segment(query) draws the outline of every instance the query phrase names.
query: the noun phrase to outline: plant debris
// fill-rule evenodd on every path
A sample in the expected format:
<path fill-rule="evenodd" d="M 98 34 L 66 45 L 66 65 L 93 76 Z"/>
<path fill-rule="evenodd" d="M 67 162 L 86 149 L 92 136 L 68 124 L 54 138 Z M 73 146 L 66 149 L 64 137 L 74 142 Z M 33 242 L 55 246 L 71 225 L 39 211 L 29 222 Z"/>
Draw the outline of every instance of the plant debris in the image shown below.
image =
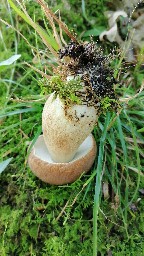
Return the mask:
<path fill-rule="evenodd" d="M 125 0 L 121 1 L 116 0 L 113 4 L 115 8 L 115 11 L 109 10 L 111 11 L 106 11 L 104 14 L 108 20 L 109 29 L 107 31 L 103 31 L 100 36 L 100 40 L 102 41 L 106 38 L 111 42 L 117 42 L 121 49 L 123 49 L 125 53 L 125 58 L 127 62 L 135 62 L 141 50 L 143 49 L 144 45 L 144 36 L 143 38 L 144 30 L 144 3 L 141 1 L 134 0 L 130 2 L 130 1 Z"/>
<path fill-rule="evenodd" d="M 89 42 L 75 42 L 71 40 L 65 47 L 59 50 L 59 58 L 61 59 L 62 65 L 55 70 L 55 73 L 59 73 L 59 75 L 65 79 L 68 77 L 74 77 L 72 78 L 80 77 L 83 85 L 83 90 L 76 92 L 76 95 L 81 97 L 88 105 L 100 106 L 101 99 L 102 100 L 109 97 L 110 101 L 109 106 L 115 105 L 116 99 L 114 88 L 114 84 L 116 84 L 116 81 L 114 77 L 114 71 L 111 66 L 111 63 L 114 58 L 114 54 L 104 55 L 102 48 L 97 46 L 93 41 Z"/>

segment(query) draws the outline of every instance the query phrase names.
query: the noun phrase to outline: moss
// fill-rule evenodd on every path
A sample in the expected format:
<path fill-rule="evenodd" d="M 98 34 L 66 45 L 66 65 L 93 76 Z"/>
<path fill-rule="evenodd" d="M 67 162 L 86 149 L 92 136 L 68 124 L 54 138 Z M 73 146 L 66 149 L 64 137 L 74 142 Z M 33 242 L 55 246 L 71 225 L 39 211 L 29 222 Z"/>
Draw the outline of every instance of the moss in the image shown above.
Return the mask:
<path fill-rule="evenodd" d="M 118 106 L 118 100 L 109 98 L 110 97 L 105 97 L 100 100 L 100 105 L 101 111 L 102 113 L 106 113 L 107 111 L 108 110 L 113 109 L 115 109 L 113 108 Z"/>
<path fill-rule="evenodd" d="M 40 80 L 39 83 L 42 93 L 47 95 L 53 92 L 55 92 L 57 96 L 58 94 L 60 98 L 66 105 L 77 103 L 75 104 L 79 104 L 81 103 L 81 99 L 75 93 L 81 89 L 82 89 L 82 83 L 80 78 L 78 77 L 75 78 L 68 81 L 63 81 L 61 77 L 59 76 L 52 76 L 50 80 L 44 79 Z"/>

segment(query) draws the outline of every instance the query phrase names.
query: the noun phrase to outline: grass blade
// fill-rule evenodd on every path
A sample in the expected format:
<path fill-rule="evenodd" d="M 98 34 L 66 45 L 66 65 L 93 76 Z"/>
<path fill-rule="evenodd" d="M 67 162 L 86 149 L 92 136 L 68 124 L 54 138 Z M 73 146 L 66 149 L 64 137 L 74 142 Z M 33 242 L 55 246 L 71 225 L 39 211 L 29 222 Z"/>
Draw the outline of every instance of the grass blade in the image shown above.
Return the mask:
<path fill-rule="evenodd" d="M 12 8 L 13 9 L 14 9 L 17 14 L 30 25 L 31 25 L 31 23 L 28 17 L 18 8 L 17 7 L 13 2 L 12 0 L 8 0 L 9 3 Z"/>
<path fill-rule="evenodd" d="M 125 139 L 122 128 L 122 124 L 119 116 L 118 115 L 117 121 L 117 125 L 118 133 L 122 148 L 123 152 L 123 163 L 121 165 L 123 164 L 122 169 L 123 170 L 127 171 L 126 172 L 126 177 L 125 181 L 126 185 L 125 190 L 125 201 L 124 203 L 126 207 L 128 204 L 128 181 L 129 177 L 128 172 L 128 161 L 127 148 L 125 143 Z M 125 208 L 125 223 L 127 223 L 127 208 Z"/>
<path fill-rule="evenodd" d="M 6 160 L 1 162 L 0 165 L 0 174 L 4 171 L 9 164 L 13 158 L 10 158 Z"/>
<path fill-rule="evenodd" d="M 56 53 L 59 49 L 59 47 L 56 41 L 53 36 L 53 40 L 51 40 L 51 36 L 48 36 L 48 35 L 39 25 L 34 22 L 33 21 L 28 14 L 27 12 L 26 14 L 18 8 L 17 7 L 13 2 L 12 0 L 8 0 L 8 1 L 10 5 L 20 17 L 24 20 L 31 26 L 35 29 L 43 41 L 44 43 L 55 56 L 56 54 Z"/>
<path fill-rule="evenodd" d="M 107 132 L 107 128 L 110 121 L 110 113 L 107 113 L 107 114 L 103 130 L 102 135 L 100 140 L 99 153 L 98 158 L 98 162 L 96 170 L 97 173 L 96 178 L 95 191 L 94 200 L 93 217 L 93 256 L 96 256 L 97 254 L 97 248 L 98 250 L 97 243 L 97 228 L 98 216 L 100 200 L 101 183 L 101 179 L 103 167 L 104 152 L 104 148 Z"/>
<path fill-rule="evenodd" d="M 0 119 L 4 118 L 5 117 L 14 115 L 24 113 L 36 111 L 39 110 L 35 107 L 31 108 L 19 109 L 14 111 L 8 112 L 4 114 L 0 115 Z"/>
<path fill-rule="evenodd" d="M 133 124 L 132 123 L 129 116 L 128 116 L 125 111 L 125 115 L 128 121 L 131 128 L 131 133 L 133 138 L 134 144 L 134 150 L 136 154 L 137 167 L 138 171 L 138 175 L 136 188 L 132 198 L 129 203 L 126 207 L 128 207 L 132 203 L 136 196 L 139 188 L 141 176 L 141 169 L 140 156 L 140 152 L 139 147 L 138 145 L 136 136 Z"/>
<path fill-rule="evenodd" d="M 41 125 L 38 129 L 38 130 L 35 136 L 34 135 L 34 139 L 33 139 L 31 144 L 29 148 L 28 149 L 26 160 L 27 160 L 27 158 L 31 150 L 37 139 L 42 132 L 42 128 Z"/>

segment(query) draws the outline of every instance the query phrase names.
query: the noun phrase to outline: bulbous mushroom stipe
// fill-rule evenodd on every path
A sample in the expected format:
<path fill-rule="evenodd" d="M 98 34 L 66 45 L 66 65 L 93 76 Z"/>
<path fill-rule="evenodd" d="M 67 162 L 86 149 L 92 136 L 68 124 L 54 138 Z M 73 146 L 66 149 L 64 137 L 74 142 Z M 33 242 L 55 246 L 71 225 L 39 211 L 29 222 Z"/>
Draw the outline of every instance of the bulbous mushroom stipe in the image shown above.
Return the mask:
<path fill-rule="evenodd" d="M 93 107 L 89 107 L 85 105 L 79 105 L 67 106 L 66 109 L 59 97 L 55 99 L 53 93 L 49 98 L 45 104 L 42 115 L 42 126 L 44 139 L 49 152 L 52 158 L 55 162 L 59 162 L 63 163 L 66 162 L 70 162 L 73 158 L 82 142 L 84 141 L 91 132 L 97 120 L 97 110 Z"/>

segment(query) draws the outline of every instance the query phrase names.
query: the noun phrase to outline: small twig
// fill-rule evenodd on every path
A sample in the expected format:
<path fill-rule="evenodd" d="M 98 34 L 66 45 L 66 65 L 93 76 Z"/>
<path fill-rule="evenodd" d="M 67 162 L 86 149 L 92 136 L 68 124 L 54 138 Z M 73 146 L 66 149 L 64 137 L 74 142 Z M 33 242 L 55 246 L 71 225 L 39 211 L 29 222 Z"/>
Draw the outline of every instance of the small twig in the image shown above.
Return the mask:
<path fill-rule="evenodd" d="M 134 143 L 134 140 L 132 138 L 126 137 L 125 138 L 126 141 Z M 144 144 L 144 141 L 143 141 L 139 139 L 138 139 L 135 141 L 139 144 Z"/>
<path fill-rule="evenodd" d="M 22 33 L 10 24 L 4 20 L 0 18 L 0 21 L 6 25 L 10 28 L 11 28 L 19 34 L 26 42 L 30 47 L 30 48 L 35 50 L 36 52 L 36 48 L 30 44 L 26 37 L 25 36 L 24 37 Z"/>
<path fill-rule="evenodd" d="M 63 214 L 69 202 L 69 199 L 67 202 L 60 213 L 56 219 L 57 222 Z"/>
<path fill-rule="evenodd" d="M 138 93 L 137 93 L 133 96 L 129 96 L 126 98 L 120 98 L 119 100 L 122 102 L 127 102 L 127 104 L 130 100 L 134 99 L 143 91 L 144 87 L 144 82 L 143 82 L 140 89 Z"/>
<path fill-rule="evenodd" d="M 59 24 L 60 33 L 60 37 L 62 42 L 66 47 L 67 44 L 63 37 L 62 31 L 63 33 L 61 26 Z M 60 10 L 58 10 L 59 18 L 60 22 L 61 21 Z"/>
<path fill-rule="evenodd" d="M 31 18 L 26 10 L 19 1 L 20 0 L 16 0 L 19 5 L 23 11 L 24 13 L 27 17 L 29 21 L 29 25 L 31 25 L 36 31 L 39 35 L 43 41 L 43 42 L 48 48 L 52 54 L 56 57 L 57 57 L 57 53 L 53 48 L 47 41 L 40 32 L 39 29 L 38 24 L 35 23 Z"/>
<path fill-rule="evenodd" d="M 107 220 L 117 226 L 123 228 L 123 227 L 114 222 L 109 219 L 101 209 L 100 207 L 99 209 L 102 214 L 103 214 L 106 219 Z"/>
<path fill-rule="evenodd" d="M 44 8 L 45 12 L 45 13 L 50 14 L 53 19 L 59 24 L 60 27 L 61 25 L 62 30 L 66 32 L 65 33 L 74 41 L 78 41 L 76 39 L 70 32 L 67 28 L 65 24 L 60 20 L 59 20 L 53 12 L 46 6 L 45 1 L 41 0 L 35 0 Z"/>
<path fill-rule="evenodd" d="M 43 9 L 48 20 L 49 21 L 53 31 L 54 35 L 54 36 L 59 47 L 60 48 L 62 48 L 62 46 L 60 38 L 58 34 L 57 30 L 53 21 L 53 19 L 50 14 L 47 13 L 44 8 Z"/>
<path fill-rule="evenodd" d="M 136 168 L 134 167 L 128 166 L 128 170 L 129 169 L 135 172 L 143 177 L 144 177 L 144 174 Z"/>
<path fill-rule="evenodd" d="M 25 100 L 17 98 L 17 99 L 10 98 L 11 101 L 16 102 L 22 102 L 27 103 L 40 102 L 47 99 L 49 97 L 47 96 L 43 97 L 42 99 L 32 100 Z"/>
<path fill-rule="evenodd" d="M 25 137 L 23 138 L 29 139 L 29 138 L 20 127 L 19 129 L 20 133 Z"/>
<path fill-rule="evenodd" d="M 82 188 L 78 193 L 74 199 L 71 205 L 71 207 L 74 205 L 77 199 L 80 194 L 84 189 L 87 185 L 87 183 L 85 183 Z"/>
<path fill-rule="evenodd" d="M 43 76 L 41 77 L 45 77 L 46 79 L 50 79 L 51 77 L 51 76 L 46 74 L 42 71 L 39 70 L 33 66 L 26 62 L 23 63 L 27 65 L 37 72 Z"/>

